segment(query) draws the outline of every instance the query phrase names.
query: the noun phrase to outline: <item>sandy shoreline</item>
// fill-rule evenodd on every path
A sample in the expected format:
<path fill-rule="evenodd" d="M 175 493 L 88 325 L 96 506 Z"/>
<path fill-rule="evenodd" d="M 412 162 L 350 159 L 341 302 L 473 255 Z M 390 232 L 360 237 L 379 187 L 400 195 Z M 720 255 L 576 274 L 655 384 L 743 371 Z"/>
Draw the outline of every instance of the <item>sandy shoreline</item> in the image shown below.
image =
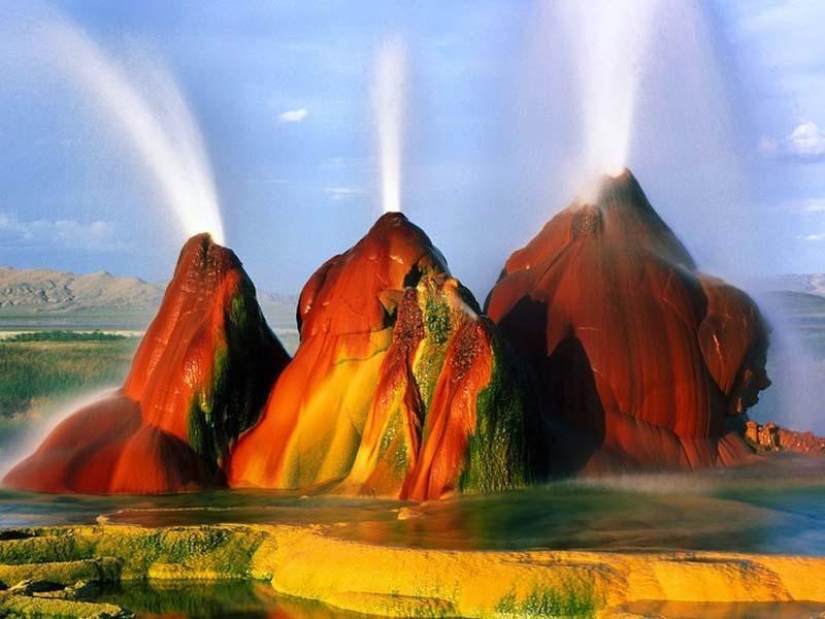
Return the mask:
<path fill-rule="evenodd" d="M 565 610 L 578 616 L 615 616 L 623 606 L 637 602 L 738 603 L 808 602 L 825 604 L 825 558 L 724 552 L 672 551 L 471 551 L 410 549 L 337 539 L 329 533 L 336 525 L 207 525 L 155 528 L 109 524 L 6 530 L 0 540 L 0 580 L 9 585 L 28 578 L 71 585 L 80 580 L 120 582 L 148 579 L 152 581 L 210 581 L 249 579 L 267 583 L 280 594 L 315 600 L 336 608 L 384 616 L 467 617 L 536 616 L 536 609 L 557 613 Z M 0 593 L 0 610 L 8 610 L 20 597 Z"/>

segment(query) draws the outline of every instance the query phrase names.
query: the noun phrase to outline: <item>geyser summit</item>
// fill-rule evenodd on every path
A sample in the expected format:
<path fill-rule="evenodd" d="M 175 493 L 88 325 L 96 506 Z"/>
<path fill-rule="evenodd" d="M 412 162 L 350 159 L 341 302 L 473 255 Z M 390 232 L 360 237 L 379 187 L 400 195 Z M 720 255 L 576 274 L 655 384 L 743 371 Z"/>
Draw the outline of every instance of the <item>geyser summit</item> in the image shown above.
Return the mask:
<path fill-rule="evenodd" d="M 419 499 L 437 498 L 450 491 L 503 489 L 527 481 L 523 394 L 490 320 L 482 316 L 473 295 L 450 275 L 445 260 L 423 231 L 399 213 L 386 213 L 354 247 L 322 264 L 305 286 L 299 299 L 298 318 L 301 340 L 294 358 L 275 384 L 259 424 L 242 437 L 232 459 L 230 482 L 234 485 L 294 489 L 324 486 L 337 492 Z"/>
<path fill-rule="evenodd" d="M 7 486 L 47 492 L 120 493 L 164 493 L 226 485 L 223 469 L 238 435 L 256 421 L 272 381 L 288 361 L 288 355 L 267 326 L 257 302 L 255 289 L 234 253 L 214 243 L 208 234 L 194 236 L 185 244 L 159 310 L 139 346 L 122 389 L 72 415 L 56 427 L 35 452 L 10 471 L 3 481 Z"/>
<path fill-rule="evenodd" d="M 765 371 L 768 330 L 754 301 L 741 291 L 699 271 L 684 246 L 655 211 L 628 170 L 615 177 L 604 177 L 594 201 L 577 201 L 549 221 L 534 239 L 510 257 L 487 302 L 488 319 L 468 290 L 450 274 L 446 261 L 424 232 L 399 213 L 385 213 L 356 245 L 323 263 L 304 286 L 296 313 L 301 343 L 291 360 L 264 321 L 251 283 L 235 254 L 200 234 L 186 243 L 158 314 L 143 339 L 122 390 L 70 416 L 4 479 L 7 486 L 49 492 L 158 493 L 218 486 L 271 488 L 425 500 L 457 492 L 485 492 L 533 483 L 553 476 L 631 470 L 685 469 L 746 463 L 753 452 L 743 438 L 747 409 L 769 383 Z"/>
<path fill-rule="evenodd" d="M 684 469 L 744 462 L 750 452 L 742 437 L 746 409 L 756 402 L 758 392 L 770 384 L 765 371 L 769 331 L 754 301 L 741 291 L 716 278 L 698 272 L 692 257 L 650 204 L 635 177 L 627 170 L 615 177 L 604 176 L 595 202 L 576 202 L 550 220 L 533 240 L 510 256 L 488 300 L 487 311 L 528 368 L 545 434 L 542 456 L 548 471 L 562 473 L 634 469 Z"/>

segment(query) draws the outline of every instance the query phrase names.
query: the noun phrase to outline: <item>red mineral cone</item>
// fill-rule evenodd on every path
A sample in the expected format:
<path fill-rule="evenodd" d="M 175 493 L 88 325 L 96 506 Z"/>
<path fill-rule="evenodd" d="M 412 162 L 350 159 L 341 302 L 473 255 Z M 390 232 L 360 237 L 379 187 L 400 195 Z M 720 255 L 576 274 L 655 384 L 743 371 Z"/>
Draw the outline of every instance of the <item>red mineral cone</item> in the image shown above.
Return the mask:
<path fill-rule="evenodd" d="M 255 289 L 234 253 L 213 243 L 208 234 L 192 237 L 184 247 L 158 313 L 139 346 L 122 390 L 81 410 L 58 425 L 34 453 L 11 470 L 3 481 L 8 486 L 35 491 L 101 493 L 165 493 L 224 484 L 224 463 L 239 434 L 256 421 L 271 385 L 290 358 L 267 326 L 256 300 Z"/>
<path fill-rule="evenodd" d="M 528 245 L 511 256 L 488 300 L 488 313 L 528 365 L 545 423 L 545 464 L 549 470 L 558 472 L 696 467 L 740 462 L 749 452 L 733 418 L 755 402 L 758 391 L 769 386 L 764 367 L 768 342 L 766 326 L 755 303 L 743 292 L 698 272 L 688 252 L 651 206 L 635 178 L 627 170 L 617 178 L 605 178 L 598 199 L 592 204 L 575 203 L 554 217 Z"/>
<path fill-rule="evenodd" d="M 301 295 L 298 313 L 301 341 L 294 359 L 277 380 L 259 424 L 243 436 L 232 456 L 230 479 L 231 485 L 297 489 L 332 487 L 338 492 L 426 499 L 461 490 L 495 489 L 521 483 L 526 477 L 523 442 L 521 395 L 499 350 L 493 323 L 479 315 L 479 308 L 469 292 L 448 274 L 445 260 L 422 231 L 397 212 L 382 216 L 365 237 L 344 254 L 332 258 L 311 277 Z"/>

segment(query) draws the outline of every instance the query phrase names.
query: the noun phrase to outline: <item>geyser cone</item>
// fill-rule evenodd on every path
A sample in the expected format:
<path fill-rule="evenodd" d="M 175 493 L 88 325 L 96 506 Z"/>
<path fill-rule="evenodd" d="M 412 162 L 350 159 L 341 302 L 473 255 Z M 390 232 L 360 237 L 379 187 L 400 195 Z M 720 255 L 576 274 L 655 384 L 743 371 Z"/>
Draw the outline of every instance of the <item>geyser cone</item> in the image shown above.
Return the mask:
<path fill-rule="evenodd" d="M 194 236 L 185 244 L 160 308 L 139 347 L 122 390 L 70 416 L 51 433 L 34 454 L 16 466 L 4 480 L 7 485 L 37 491 L 107 493 L 163 493 L 224 483 L 223 464 L 238 435 L 256 421 L 271 384 L 288 361 L 288 355 L 266 324 L 256 299 L 255 289 L 234 253 L 212 242 L 208 234 Z"/>
<path fill-rule="evenodd" d="M 449 275 L 445 260 L 424 233 L 399 213 L 387 213 L 352 249 L 327 261 L 308 281 L 301 295 L 298 316 L 301 340 L 294 359 L 277 380 L 259 424 L 242 437 L 232 457 L 230 484 L 294 489 L 336 483 L 336 491 L 359 494 L 399 496 L 419 499 L 436 498 L 452 490 L 501 488 L 523 482 L 526 477 L 521 393 L 501 352 L 492 323 L 479 315 L 479 309 L 471 294 Z"/>
<path fill-rule="evenodd" d="M 769 385 L 764 368 L 768 340 L 766 327 L 755 303 L 743 292 L 696 271 L 691 256 L 651 206 L 634 176 L 627 170 L 616 178 L 606 177 L 593 204 L 575 203 L 552 219 L 528 245 L 511 256 L 488 300 L 488 313 L 529 366 L 546 426 L 547 468 L 561 472 L 635 468 L 686 468 L 741 461 L 749 453 L 740 437 L 736 417 L 756 401 L 756 393 Z"/>

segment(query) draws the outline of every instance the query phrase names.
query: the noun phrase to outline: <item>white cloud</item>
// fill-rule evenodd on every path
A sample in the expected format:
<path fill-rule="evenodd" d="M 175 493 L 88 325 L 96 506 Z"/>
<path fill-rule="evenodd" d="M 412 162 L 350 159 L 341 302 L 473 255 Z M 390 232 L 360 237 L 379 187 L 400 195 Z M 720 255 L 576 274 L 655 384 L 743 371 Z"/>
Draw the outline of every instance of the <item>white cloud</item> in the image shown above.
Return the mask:
<path fill-rule="evenodd" d="M 800 239 L 805 241 L 814 242 L 818 242 L 825 241 L 825 233 L 820 234 L 811 234 L 798 237 Z"/>
<path fill-rule="evenodd" d="M 804 204 L 803 211 L 807 213 L 820 213 L 825 212 L 825 199 L 814 199 L 816 200 L 811 200 Z"/>
<path fill-rule="evenodd" d="M 114 251 L 126 249 L 127 245 L 117 238 L 117 229 L 113 223 L 99 220 L 88 223 L 62 219 L 22 221 L 13 213 L 0 212 L 0 244 L 25 248 L 54 247 L 98 251 Z"/>
<path fill-rule="evenodd" d="M 308 110 L 304 108 L 299 109 L 286 111 L 278 115 L 278 121 L 285 123 L 294 123 L 303 121 L 309 114 Z"/>
<path fill-rule="evenodd" d="M 811 158 L 820 157 L 825 154 L 825 135 L 815 123 L 811 121 L 804 121 L 798 125 L 786 139 L 790 152 L 803 158 Z"/>
<path fill-rule="evenodd" d="M 780 204 L 776 207 L 779 210 L 790 212 L 803 215 L 818 215 L 825 212 L 825 198 L 813 198 L 811 199 L 801 199 L 788 201 Z"/>
<path fill-rule="evenodd" d="M 800 123 L 790 134 L 779 140 L 768 137 L 762 137 L 759 143 L 758 150 L 761 155 L 767 158 L 777 158 L 807 162 L 815 162 L 825 160 L 825 134 L 814 121 L 806 120 Z"/>
<path fill-rule="evenodd" d="M 324 188 L 324 192 L 332 201 L 341 201 L 350 199 L 367 194 L 364 190 L 356 188 L 346 187 L 329 187 Z"/>

